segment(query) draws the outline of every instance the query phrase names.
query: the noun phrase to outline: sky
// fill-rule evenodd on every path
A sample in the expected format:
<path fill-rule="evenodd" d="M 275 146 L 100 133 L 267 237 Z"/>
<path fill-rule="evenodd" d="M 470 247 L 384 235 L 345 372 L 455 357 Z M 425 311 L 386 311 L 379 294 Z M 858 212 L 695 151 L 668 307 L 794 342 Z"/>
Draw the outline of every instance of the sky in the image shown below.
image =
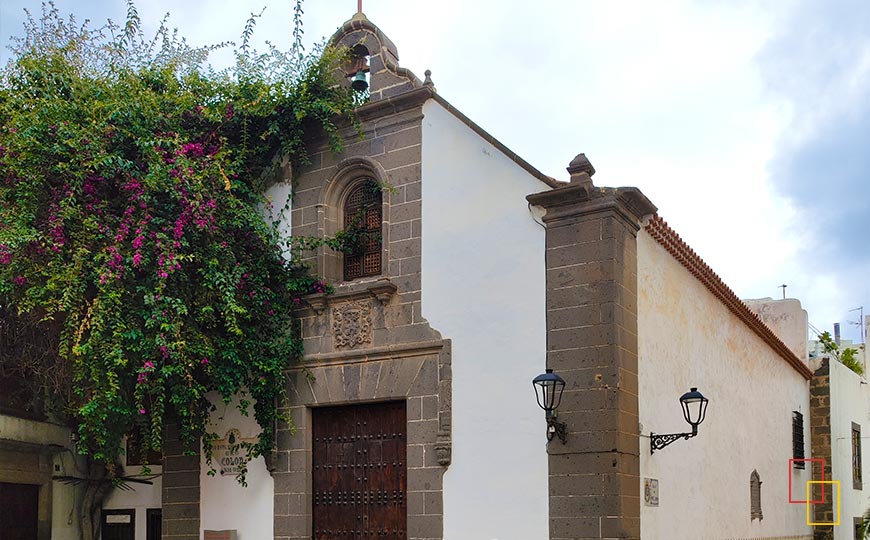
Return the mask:
<path fill-rule="evenodd" d="M 577 153 L 584 152 L 598 170 L 593 179 L 597 186 L 637 186 L 659 209 L 660 214 L 741 298 L 783 297 L 779 285 L 786 284 L 786 296 L 800 299 L 813 325 L 829 332 L 840 321 L 844 338 L 859 340 L 857 307 L 870 312 L 870 3 L 865 0 L 779 0 L 775 2 L 744 0 L 580 1 L 456 0 L 363 0 L 363 11 L 397 46 L 401 64 L 421 77 L 430 68 L 436 88 L 445 99 L 545 174 L 567 181 L 566 166 Z M 265 10 L 256 27 L 255 44 L 268 40 L 286 50 L 291 42 L 292 2 L 267 0 L 152 0 L 136 5 L 146 34 L 153 33 L 164 15 L 195 46 L 237 39 L 250 13 Z M 308 45 L 329 36 L 357 10 L 355 0 L 305 1 L 304 30 Z M 61 13 L 73 13 L 79 21 L 125 20 L 126 4 L 118 0 L 56 0 Z M 8 37 L 20 34 L 25 8 L 39 14 L 40 3 L 26 0 L 0 0 L 0 59 L 6 64 Z M 211 57 L 219 67 L 230 61 L 228 51 Z"/>

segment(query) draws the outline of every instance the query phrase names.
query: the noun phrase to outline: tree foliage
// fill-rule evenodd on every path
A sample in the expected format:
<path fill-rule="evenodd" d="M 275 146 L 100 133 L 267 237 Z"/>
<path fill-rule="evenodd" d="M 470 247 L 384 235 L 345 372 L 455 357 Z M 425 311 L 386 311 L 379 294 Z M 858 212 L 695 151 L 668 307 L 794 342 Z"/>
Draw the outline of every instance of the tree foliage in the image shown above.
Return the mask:
<path fill-rule="evenodd" d="M 831 354 L 844 365 L 859 375 L 864 375 L 864 370 L 862 364 L 857 358 L 858 350 L 854 348 L 846 348 L 841 350 L 839 346 L 831 336 L 829 332 L 824 332 L 819 336 L 819 341 L 822 345 L 824 352 Z"/>
<path fill-rule="evenodd" d="M 272 448 L 287 363 L 300 353 L 300 340 L 291 331 L 292 309 L 302 295 L 327 288 L 290 255 L 290 242 L 280 237 L 276 224 L 264 217 L 264 192 L 276 179 L 280 166 L 305 162 L 305 137 L 324 134 L 338 147 L 338 123 L 351 116 L 357 98 L 332 78 L 341 53 L 320 48 L 305 56 L 301 48 L 298 1 L 292 50 L 257 52 L 250 43 L 257 16 L 247 21 L 233 67 L 217 72 L 204 64 L 213 47 L 195 48 L 162 23 L 154 39 L 144 39 L 134 4 L 128 4 L 127 22 L 94 28 L 60 16 L 53 4 L 44 5 L 41 19 L 30 18 L 9 62 L 0 75 L 0 305 L 58 331 L 56 354 L 31 366 L 33 373 L 44 375 L 64 367 L 70 375 L 50 389 L 59 410 L 78 428 L 80 450 L 112 469 L 119 456 L 122 436 L 137 427 L 145 448 L 160 449 L 163 422 L 170 417 L 179 421 L 182 439 L 193 447 L 205 433 L 211 406 L 205 394 L 214 390 L 225 400 L 243 394 L 242 409 L 250 406 L 263 434 L 248 450 L 252 458 Z"/>

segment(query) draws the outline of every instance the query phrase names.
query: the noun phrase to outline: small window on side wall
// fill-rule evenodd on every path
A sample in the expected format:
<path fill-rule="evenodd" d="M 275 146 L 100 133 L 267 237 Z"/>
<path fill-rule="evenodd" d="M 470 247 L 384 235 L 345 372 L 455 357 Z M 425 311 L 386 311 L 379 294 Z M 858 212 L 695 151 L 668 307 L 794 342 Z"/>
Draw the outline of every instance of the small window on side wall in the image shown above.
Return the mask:
<path fill-rule="evenodd" d="M 797 461 L 805 459 L 804 431 L 803 416 L 800 412 L 794 410 L 792 418 L 793 422 L 792 426 L 793 430 L 793 457 L 796 461 L 793 462 L 795 469 L 805 469 L 805 461 Z"/>
<path fill-rule="evenodd" d="M 762 482 L 759 475 L 756 470 L 753 470 L 750 477 L 750 492 L 751 514 L 751 520 L 763 520 L 763 516 L 761 502 L 761 488 Z"/>
<path fill-rule="evenodd" d="M 367 179 L 352 188 L 346 197 L 343 212 L 343 228 L 346 236 L 343 271 L 345 281 L 381 274 L 382 233 L 382 192 L 380 186 L 373 180 Z"/>
<path fill-rule="evenodd" d="M 859 490 L 863 488 L 862 477 L 862 463 L 861 426 L 853 422 L 851 434 L 852 450 L 853 488 Z"/>

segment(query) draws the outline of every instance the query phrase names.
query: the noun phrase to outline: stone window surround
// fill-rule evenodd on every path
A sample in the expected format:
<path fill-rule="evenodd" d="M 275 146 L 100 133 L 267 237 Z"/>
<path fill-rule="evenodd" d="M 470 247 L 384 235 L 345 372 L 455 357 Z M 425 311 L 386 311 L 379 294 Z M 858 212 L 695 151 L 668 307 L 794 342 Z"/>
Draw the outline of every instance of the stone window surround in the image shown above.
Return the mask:
<path fill-rule="evenodd" d="M 343 215 L 347 197 L 356 187 L 368 179 L 372 179 L 380 186 L 387 186 L 387 174 L 382 166 L 376 161 L 367 157 L 358 156 L 346 158 L 337 164 L 335 174 L 326 182 L 317 205 L 317 227 L 320 237 L 332 237 L 344 227 Z M 342 255 L 325 246 L 321 246 L 316 252 L 317 273 L 330 283 L 344 283 L 343 261 Z M 390 201 L 389 189 L 382 189 L 382 208 L 381 275 L 385 274 L 385 266 L 389 260 Z"/>
<path fill-rule="evenodd" d="M 368 212 L 378 206 L 378 225 L 377 230 L 379 235 L 377 239 L 378 245 L 370 254 L 367 247 L 361 247 L 355 255 L 360 257 L 360 265 L 359 274 L 349 278 L 347 266 L 343 266 L 343 280 L 347 282 L 383 275 L 383 215 L 383 193 L 382 186 L 373 179 L 367 176 L 361 176 L 352 181 L 345 191 L 342 197 L 342 229 L 347 230 L 353 220 L 360 218 L 356 226 L 367 232 L 373 231 L 368 222 Z M 351 207 L 350 200 L 357 192 L 376 191 L 377 202 L 373 200 L 369 203 L 360 203 L 355 207 Z M 368 274 L 365 263 L 365 257 L 376 253 L 379 257 L 377 272 Z M 343 254 L 345 264 L 349 254 Z"/>
<path fill-rule="evenodd" d="M 311 408 L 316 407 L 361 404 L 391 401 L 406 401 L 408 415 L 407 500 L 408 540 L 427 539 L 440 540 L 443 536 L 443 474 L 449 464 L 450 384 L 450 340 L 433 341 L 396 347 L 363 349 L 343 352 L 335 358 L 324 358 L 289 372 L 290 414 L 295 424 L 295 434 L 286 429 L 283 437 L 279 432 L 279 451 L 276 457 L 275 486 L 275 539 L 294 539 L 311 538 L 312 530 L 312 473 Z"/>

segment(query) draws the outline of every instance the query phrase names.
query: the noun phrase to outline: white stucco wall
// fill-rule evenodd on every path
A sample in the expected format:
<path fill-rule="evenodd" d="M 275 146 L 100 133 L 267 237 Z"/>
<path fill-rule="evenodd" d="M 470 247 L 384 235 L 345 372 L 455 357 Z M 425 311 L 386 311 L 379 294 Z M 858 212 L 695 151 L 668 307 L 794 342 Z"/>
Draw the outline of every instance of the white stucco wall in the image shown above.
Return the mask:
<path fill-rule="evenodd" d="M 434 101 L 430 100 L 423 107 L 422 154 L 422 307 L 424 317 L 452 343 L 453 460 L 444 477 L 444 540 L 542 540 L 548 538 L 547 471 L 545 424 L 543 413 L 537 406 L 530 380 L 545 370 L 545 230 L 533 221 L 524 196 L 547 188 Z"/>
<path fill-rule="evenodd" d="M 224 530 L 233 529 L 237 531 L 237 540 L 257 540 L 273 538 L 274 522 L 274 480 L 266 468 L 264 459 L 260 457 L 248 464 L 247 487 L 241 486 L 234 475 L 221 476 L 219 465 L 215 462 L 214 467 L 218 472 L 213 476 L 208 475 L 209 468 L 202 455 L 200 484 L 201 488 L 201 535 L 203 530 Z M 236 401 L 226 405 L 215 395 L 208 396 L 217 408 L 211 415 L 210 431 L 217 433 L 221 438 L 230 429 L 238 429 L 242 438 L 255 438 L 261 430 L 253 417 L 253 404 L 249 410 L 250 416 L 243 416 L 238 410 Z"/>
<path fill-rule="evenodd" d="M 808 382 L 737 318 L 664 249 L 643 230 L 638 234 L 638 289 L 639 395 L 641 497 L 644 477 L 659 479 L 659 507 L 648 507 L 641 498 L 641 533 L 643 540 L 708 540 L 779 538 L 798 538 L 811 532 L 805 521 L 805 505 L 788 503 L 788 479 L 791 474 L 795 486 L 804 486 L 811 470 L 793 471 L 787 465 L 792 453 L 792 410 L 804 414 L 805 456 L 810 456 Z M 710 400 L 707 416 L 696 438 L 678 441 L 650 456 L 649 432 L 668 433 L 689 431 L 677 399 L 691 387 L 697 387 Z M 750 519 L 750 474 L 757 469 L 762 481 L 762 521 Z"/>
<path fill-rule="evenodd" d="M 835 540 L 853 540 L 853 518 L 860 517 L 870 508 L 870 388 L 865 379 L 835 360 L 830 360 L 832 480 L 840 480 L 842 493 L 841 508 L 841 527 L 835 527 Z M 854 489 L 853 484 L 851 436 L 852 422 L 861 425 L 862 447 L 862 489 Z"/>
<path fill-rule="evenodd" d="M 162 479 L 160 475 L 163 467 L 159 465 L 150 465 L 150 474 L 146 478 L 153 483 L 149 485 L 129 482 L 128 485 L 133 491 L 114 489 L 102 507 L 106 509 L 114 509 L 135 510 L 135 540 L 146 540 L 147 526 L 147 509 L 162 509 Z M 142 476 L 142 466 L 125 466 L 123 474 L 127 476 Z"/>

